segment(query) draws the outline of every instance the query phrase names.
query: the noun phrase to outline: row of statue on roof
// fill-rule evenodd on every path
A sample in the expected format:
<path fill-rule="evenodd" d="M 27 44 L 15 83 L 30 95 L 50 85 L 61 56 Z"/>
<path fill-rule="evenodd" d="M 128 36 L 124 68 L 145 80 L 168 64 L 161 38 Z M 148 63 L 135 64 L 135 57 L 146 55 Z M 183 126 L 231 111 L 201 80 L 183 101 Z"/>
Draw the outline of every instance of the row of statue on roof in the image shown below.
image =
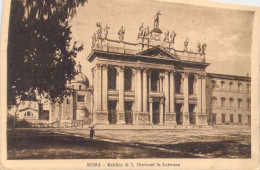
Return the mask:
<path fill-rule="evenodd" d="M 205 54 L 206 48 L 207 46 L 204 42 L 201 46 L 200 42 L 198 42 L 197 47 L 197 53 Z M 188 36 L 184 42 L 184 51 L 187 52 L 188 52 L 188 49 L 189 39 Z"/>

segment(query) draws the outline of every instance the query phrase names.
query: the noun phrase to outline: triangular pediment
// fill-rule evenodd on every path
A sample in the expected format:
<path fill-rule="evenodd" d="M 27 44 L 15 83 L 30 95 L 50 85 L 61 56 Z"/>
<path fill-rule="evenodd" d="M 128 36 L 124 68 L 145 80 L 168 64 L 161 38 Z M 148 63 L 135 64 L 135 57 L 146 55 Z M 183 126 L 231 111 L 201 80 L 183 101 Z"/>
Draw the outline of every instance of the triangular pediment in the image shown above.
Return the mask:
<path fill-rule="evenodd" d="M 157 58 L 160 59 L 165 59 L 176 60 L 180 60 L 179 58 L 165 49 L 164 47 L 160 46 L 156 46 L 154 47 L 153 47 L 144 51 L 137 53 L 140 55 L 151 57 Z"/>

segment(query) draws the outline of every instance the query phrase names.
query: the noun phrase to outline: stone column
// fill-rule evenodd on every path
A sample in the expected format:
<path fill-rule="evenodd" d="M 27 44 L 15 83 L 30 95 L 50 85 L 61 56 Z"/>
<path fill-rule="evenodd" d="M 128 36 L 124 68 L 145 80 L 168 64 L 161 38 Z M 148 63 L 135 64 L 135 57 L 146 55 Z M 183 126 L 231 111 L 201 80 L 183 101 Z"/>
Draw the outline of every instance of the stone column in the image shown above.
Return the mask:
<path fill-rule="evenodd" d="M 104 113 L 108 113 L 107 102 L 108 104 L 107 90 L 108 92 L 108 77 L 107 79 L 108 73 L 108 67 L 107 65 L 103 65 L 102 70 L 103 71 L 102 74 L 102 109 Z"/>
<path fill-rule="evenodd" d="M 164 118 L 163 120 L 164 113 L 163 115 L 164 108 L 163 110 L 164 106 L 163 108 L 164 100 L 162 97 L 160 101 L 160 107 L 159 105 L 160 109 L 159 107 L 160 111 L 160 119 L 158 120 L 160 120 L 159 124 L 163 124 L 164 122 L 163 123 Z"/>
<path fill-rule="evenodd" d="M 140 113 L 142 109 L 142 95 L 141 97 L 142 93 L 141 80 L 141 68 L 137 68 L 136 73 L 136 90 L 137 92 L 135 97 L 136 109 L 137 112 Z"/>
<path fill-rule="evenodd" d="M 150 124 L 153 124 L 153 98 L 149 98 L 149 114 L 150 120 Z"/>
<path fill-rule="evenodd" d="M 170 95 L 169 99 L 170 99 L 169 101 L 170 105 L 169 103 L 170 107 L 170 113 L 168 117 L 170 118 L 166 118 L 167 123 L 174 124 L 176 125 L 177 124 L 176 119 L 175 104 L 175 90 L 174 75 L 174 71 L 170 71 Z"/>
<path fill-rule="evenodd" d="M 117 70 L 118 68 L 119 76 L 119 104 L 117 116 L 117 124 L 125 124 L 125 115 L 124 100 L 124 67 L 118 67 Z"/>
<path fill-rule="evenodd" d="M 201 79 L 201 75 L 197 74 L 199 75 L 196 75 L 197 81 L 197 112 L 196 114 L 197 116 L 202 113 L 202 97 L 201 99 L 202 95 L 202 86 Z M 196 121 L 196 125 L 198 122 L 199 121 Z M 198 116 L 196 119 L 198 120 Z"/>
<path fill-rule="evenodd" d="M 204 73 L 202 76 L 202 114 L 203 114 L 201 118 L 201 124 L 204 125 L 208 125 L 207 120 L 206 105 L 207 107 L 206 98 L 206 76 Z"/>
<path fill-rule="evenodd" d="M 131 91 L 135 91 L 135 85 L 136 87 L 135 82 L 135 70 L 133 69 L 131 69 L 132 73 L 131 87 Z"/>
<path fill-rule="evenodd" d="M 164 92 L 163 91 L 162 78 L 160 75 L 160 92 Z"/>
<path fill-rule="evenodd" d="M 95 80 L 96 84 L 96 111 L 101 111 L 102 106 L 101 99 L 102 91 L 101 86 L 102 88 L 101 84 L 102 85 L 101 79 L 102 81 L 101 76 L 101 66 L 102 65 L 98 64 L 96 66 L 96 82 Z"/>
<path fill-rule="evenodd" d="M 146 113 L 147 111 L 147 69 L 144 69 L 143 72 L 143 112 Z"/>
<path fill-rule="evenodd" d="M 151 90 L 151 72 L 149 72 L 148 74 L 149 88 L 148 90 L 150 95 Z"/>
<path fill-rule="evenodd" d="M 169 70 L 166 70 L 165 73 L 165 82 L 164 86 L 165 98 L 165 114 L 168 114 L 169 112 Z"/>
<path fill-rule="evenodd" d="M 188 125 L 190 124 L 189 115 L 189 96 L 188 81 L 188 73 L 186 72 L 183 74 L 181 75 L 184 76 L 183 90 L 184 100 L 183 118 L 183 125 Z"/>

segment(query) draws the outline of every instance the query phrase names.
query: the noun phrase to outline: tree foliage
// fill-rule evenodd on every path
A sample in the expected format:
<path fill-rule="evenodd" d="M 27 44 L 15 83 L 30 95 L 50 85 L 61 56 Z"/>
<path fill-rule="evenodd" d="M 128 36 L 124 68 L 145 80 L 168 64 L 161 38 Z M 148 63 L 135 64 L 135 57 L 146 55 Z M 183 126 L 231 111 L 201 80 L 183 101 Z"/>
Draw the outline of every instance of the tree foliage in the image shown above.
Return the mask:
<path fill-rule="evenodd" d="M 8 104 L 9 108 L 14 105 L 17 105 L 17 98 L 24 100 L 36 100 L 38 96 L 44 95 L 46 98 L 53 102 L 62 101 L 62 98 L 68 94 L 66 87 L 67 82 L 73 78 L 75 74 L 75 60 L 77 53 L 83 50 L 83 45 L 78 46 L 76 42 L 71 42 L 71 27 L 69 22 L 76 13 L 76 8 L 81 5 L 83 5 L 88 0 L 13 0 L 11 6 L 11 10 L 9 28 L 8 53 Z"/>

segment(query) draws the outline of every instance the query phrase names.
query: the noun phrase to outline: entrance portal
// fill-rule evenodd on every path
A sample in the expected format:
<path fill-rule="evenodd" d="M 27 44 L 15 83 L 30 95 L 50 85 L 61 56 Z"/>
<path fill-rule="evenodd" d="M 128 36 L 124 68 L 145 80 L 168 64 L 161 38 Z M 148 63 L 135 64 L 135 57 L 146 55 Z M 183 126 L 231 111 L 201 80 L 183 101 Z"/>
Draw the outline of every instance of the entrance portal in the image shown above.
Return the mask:
<path fill-rule="evenodd" d="M 159 102 L 153 102 L 153 124 L 159 124 L 160 122 L 160 115 L 159 106 Z"/>
<path fill-rule="evenodd" d="M 125 118 L 126 124 L 132 124 L 133 122 L 133 113 L 132 108 L 133 102 L 127 102 L 129 101 L 125 102 Z"/>
<path fill-rule="evenodd" d="M 116 111 L 117 101 L 115 100 L 110 100 L 112 101 L 108 101 L 108 116 L 109 124 L 116 124 L 117 120 L 117 109 Z"/>

